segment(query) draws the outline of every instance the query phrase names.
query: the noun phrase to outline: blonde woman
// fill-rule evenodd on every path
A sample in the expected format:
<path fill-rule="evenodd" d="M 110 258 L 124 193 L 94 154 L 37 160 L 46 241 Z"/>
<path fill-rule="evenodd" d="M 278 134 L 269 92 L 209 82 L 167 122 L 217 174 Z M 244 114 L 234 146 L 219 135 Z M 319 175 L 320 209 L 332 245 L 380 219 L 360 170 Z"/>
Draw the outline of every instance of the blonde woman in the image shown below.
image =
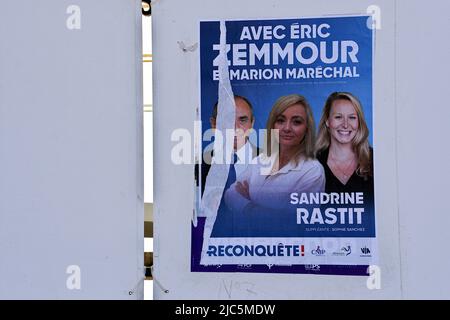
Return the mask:
<path fill-rule="evenodd" d="M 275 129 L 279 132 L 278 139 L 274 142 L 278 143 L 278 152 L 274 152 L 272 148 L 268 148 L 267 152 L 260 155 L 256 164 L 250 166 L 229 189 L 225 194 L 225 202 L 231 212 L 238 216 L 247 216 L 251 213 L 255 213 L 255 218 L 262 217 L 263 213 L 274 218 L 265 221 L 269 223 L 282 217 L 278 213 L 290 206 L 290 194 L 294 192 L 324 192 L 325 178 L 323 166 L 314 157 L 315 131 L 315 125 L 312 112 L 309 104 L 303 96 L 296 94 L 286 96 L 280 97 L 273 106 L 267 123 L 268 141 L 271 141 Z M 296 226 L 296 218 L 295 211 L 289 210 L 289 226 Z M 261 169 L 269 163 L 273 166 L 263 175 Z M 235 221 L 235 228 L 239 228 L 239 222 Z M 256 225 L 249 225 L 250 229 Z"/>
<path fill-rule="evenodd" d="M 358 99 L 350 93 L 342 92 L 334 92 L 327 98 L 319 124 L 319 131 L 316 145 L 317 157 L 325 169 L 326 179 L 325 192 L 365 192 L 365 198 L 369 197 L 373 197 L 373 162 L 372 149 L 369 145 L 368 139 L 369 131 L 364 118 L 362 107 Z"/>

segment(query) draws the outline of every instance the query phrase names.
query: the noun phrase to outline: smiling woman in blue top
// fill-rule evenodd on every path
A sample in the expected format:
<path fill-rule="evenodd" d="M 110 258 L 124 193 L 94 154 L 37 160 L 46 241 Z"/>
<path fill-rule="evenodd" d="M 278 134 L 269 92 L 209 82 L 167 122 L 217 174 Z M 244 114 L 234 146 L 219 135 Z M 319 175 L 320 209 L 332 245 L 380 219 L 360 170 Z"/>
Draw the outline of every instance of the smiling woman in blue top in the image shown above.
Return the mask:
<path fill-rule="evenodd" d="M 254 215 L 260 217 L 264 214 L 272 217 L 268 222 L 272 222 L 282 217 L 278 215 L 290 206 L 290 193 L 295 192 L 324 192 L 325 178 L 323 166 L 314 158 L 315 132 L 315 126 L 312 112 L 309 104 L 303 96 L 296 94 L 286 96 L 280 97 L 273 106 L 267 124 L 268 138 L 269 144 L 266 152 L 260 155 L 256 164 L 249 166 L 225 194 L 225 202 L 231 211 L 238 215 L 249 217 Z M 295 226 L 295 212 L 289 216 L 289 225 Z M 237 222 L 234 229 L 240 229 Z"/>
<path fill-rule="evenodd" d="M 327 193 L 334 192 L 364 192 L 364 198 L 369 203 L 373 202 L 373 151 L 368 142 L 369 131 L 364 116 L 361 104 L 357 98 L 350 93 L 342 92 L 334 92 L 328 98 L 325 104 L 319 126 L 319 132 L 316 147 L 317 153 L 317 157 L 324 167 L 326 176 L 326 185 L 325 190 Z"/>

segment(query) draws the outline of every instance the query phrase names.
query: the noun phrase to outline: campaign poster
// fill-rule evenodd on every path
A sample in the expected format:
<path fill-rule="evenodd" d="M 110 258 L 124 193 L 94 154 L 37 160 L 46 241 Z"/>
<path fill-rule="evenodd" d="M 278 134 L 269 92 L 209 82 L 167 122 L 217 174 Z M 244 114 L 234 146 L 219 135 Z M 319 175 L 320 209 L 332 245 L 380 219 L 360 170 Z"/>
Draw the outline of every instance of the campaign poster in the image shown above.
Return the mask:
<path fill-rule="evenodd" d="M 199 118 L 201 122 L 200 153 L 196 169 L 196 217 L 192 223 L 191 272 L 229 272 L 296 273 L 348 275 L 368 275 L 368 265 L 376 264 L 377 253 L 373 163 L 373 69 L 374 33 L 368 15 L 288 19 L 226 21 L 226 47 L 229 77 L 236 105 L 236 128 L 243 128 L 245 132 L 241 139 L 235 137 L 232 164 L 212 164 L 214 136 L 209 135 L 221 110 L 218 102 L 220 35 L 220 21 L 200 21 L 200 107 Z M 205 215 L 200 204 L 212 165 L 231 166 L 218 211 Z M 276 129 L 277 150 L 268 151 L 267 130 Z M 261 170 L 261 166 L 270 166 L 264 174 Z M 205 224 L 213 227 L 209 232 L 205 232 Z"/>

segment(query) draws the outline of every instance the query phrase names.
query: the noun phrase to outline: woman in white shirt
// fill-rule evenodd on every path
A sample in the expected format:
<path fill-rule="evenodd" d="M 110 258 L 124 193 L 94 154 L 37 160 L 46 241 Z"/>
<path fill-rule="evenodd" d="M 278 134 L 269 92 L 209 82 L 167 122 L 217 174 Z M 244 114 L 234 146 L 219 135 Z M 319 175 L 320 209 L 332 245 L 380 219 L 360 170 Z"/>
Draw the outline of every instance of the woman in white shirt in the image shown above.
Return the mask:
<path fill-rule="evenodd" d="M 286 222 L 284 228 L 294 228 L 296 224 L 296 211 L 290 203 L 290 193 L 310 193 L 323 192 L 325 187 L 325 176 L 323 166 L 314 158 L 315 132 L 315 125 L 312 112 L 308 102 L 303 96 L 296 94 L 280 97 L 273 106 L 267 124 L 267 128 L 269 145 L 266 153 L 261 154 L 256 160 L 257 163 L 249 166 L 225 194 L 225 203 L 235 216 L 235 229 L 239 231 L 241 218 L 264 218 L 259 226 L 252 223 L 241 228 L 257 228 L 264 230 L 261 235 L 268 236 L 273 225 L 269 226 L 266 224 L 279 223 L 283 218 Z"/>

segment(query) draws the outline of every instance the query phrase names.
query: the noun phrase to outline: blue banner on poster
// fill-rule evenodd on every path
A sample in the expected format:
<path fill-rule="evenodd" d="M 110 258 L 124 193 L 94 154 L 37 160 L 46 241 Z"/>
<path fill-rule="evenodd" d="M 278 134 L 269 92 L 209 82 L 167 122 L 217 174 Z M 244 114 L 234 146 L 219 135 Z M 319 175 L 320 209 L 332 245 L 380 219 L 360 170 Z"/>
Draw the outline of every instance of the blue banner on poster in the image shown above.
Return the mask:
<path fill-rule="evenodd" d="M 213 214 L 203 214 L 201 206 L 197 206 L 198 220 L 192 227 L 192 271 L 307 273 L 367 275 L 367 266 L 376 262 L 377 252 L 375 222 L 373 165 L 373 88 L 373 31 L 368 23 L 369 16 L 233 21 L 226 21 L 226 50 L 228 61 L 228 73 L 234 97 L 235 117 L 233 156 L 229 163 L 218 163 L 215 159 L 213 147 L 220 133 L 215 130 L 218 115 L 223 111 L 218 103 L 220 35 L 220 23 L 216 21 L 200 22 L 200 118 L 202 126 L 201 161 L 196 166 L 197 191 L 199 198 L 204 196 L 206 180 L 212 166 L 228 166 L 228 176 L 218 210 Z"/>

